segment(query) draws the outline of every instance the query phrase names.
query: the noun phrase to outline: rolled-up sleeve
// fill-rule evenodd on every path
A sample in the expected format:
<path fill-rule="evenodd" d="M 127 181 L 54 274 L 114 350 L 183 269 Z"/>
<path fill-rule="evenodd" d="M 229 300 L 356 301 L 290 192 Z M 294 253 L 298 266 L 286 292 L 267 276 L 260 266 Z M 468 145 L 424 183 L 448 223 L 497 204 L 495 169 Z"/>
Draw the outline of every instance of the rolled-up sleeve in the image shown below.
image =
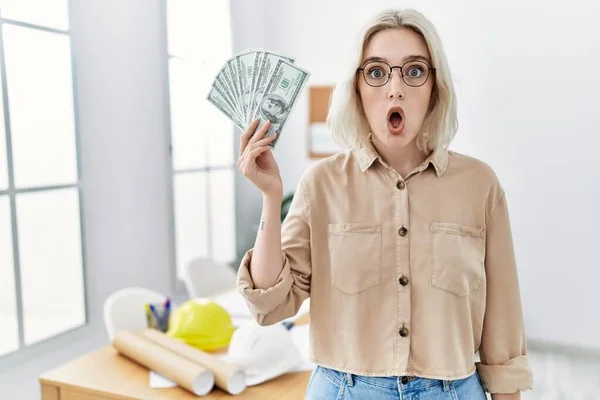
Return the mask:
<path fill-rule="evenodd" d="M 485 266 L 487 285 L 486 305 L 481 344 L 479 350 L 481 362 L 477 362 L 477 369 L 485 389 L 488 393 L 511 393 L 531 389 L 533 385 L 533 376 L 528 364 L 526 339 L 516 264 L 508 209 L 504 193 L 502 193 L 486 224 L 486 247 Z"/>
<path fill-rule="evenodd" d="M 282 254 L 283 266 L 275 285 L 266 289 L 256 289 L 252 279 L 250 264 L 252 259 L 253 248 L 249 250 L 242 259 L 237 275 L 237 288 L 245 299 L 253 315 L 260 325 L 271 325 L 295 315 L 303 303 L 310 295 L 311 266 L 309 211 L 310 202 L 303 178 L 299 184 L 282 227 Z"/>

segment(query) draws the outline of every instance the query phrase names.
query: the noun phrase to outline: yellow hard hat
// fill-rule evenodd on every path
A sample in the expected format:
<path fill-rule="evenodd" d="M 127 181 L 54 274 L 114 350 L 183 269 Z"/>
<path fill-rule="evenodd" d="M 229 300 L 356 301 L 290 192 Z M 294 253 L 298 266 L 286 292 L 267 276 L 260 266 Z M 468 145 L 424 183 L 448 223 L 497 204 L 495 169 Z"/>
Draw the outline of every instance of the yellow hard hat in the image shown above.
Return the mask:
<path fill-rule="evenodd" d="M 182 341 L 201 350 L 208 351 L 218 350 L 228 346 L 235 329 L 232 323 L 230 314 L 221 306 L 213 301 L 200 299 L 189 300 L 184 303 L 174 311 L 170 318 L 167 335 Z"/>

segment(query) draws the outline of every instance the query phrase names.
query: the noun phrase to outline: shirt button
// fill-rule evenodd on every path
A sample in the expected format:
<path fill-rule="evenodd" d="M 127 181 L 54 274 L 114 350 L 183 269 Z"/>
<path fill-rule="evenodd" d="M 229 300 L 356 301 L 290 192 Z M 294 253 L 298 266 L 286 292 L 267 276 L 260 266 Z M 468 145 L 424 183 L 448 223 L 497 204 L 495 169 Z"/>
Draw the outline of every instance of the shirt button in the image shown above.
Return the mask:
<path fill-rule="evenodd" d="M 405 226 L 401 227 L 398 231 L 398 232 L 401 237 L 405 237 L 407 235 L 408 231 L 408 230 Z"/>
<path fill-rule="evenodd" d="M 399 190 L 404 190 L 406 186 L 404 181 L 398 181 L 397 185 L 396 185 Z"/>
<path fill-rule="evenodd" d="M 399 279 L 399 283 L 403 286 L 404 286 L 408 285 L 409 281 L 409 280 L 406 276 L 402 275 Z"/>
<path fill-rule="evenodd" d="M 404 327 L 402 327 L 399 331 L 399 335 L 402 337 L 407 337 L 409 333 L 409 332 L 408 328 Z"/>

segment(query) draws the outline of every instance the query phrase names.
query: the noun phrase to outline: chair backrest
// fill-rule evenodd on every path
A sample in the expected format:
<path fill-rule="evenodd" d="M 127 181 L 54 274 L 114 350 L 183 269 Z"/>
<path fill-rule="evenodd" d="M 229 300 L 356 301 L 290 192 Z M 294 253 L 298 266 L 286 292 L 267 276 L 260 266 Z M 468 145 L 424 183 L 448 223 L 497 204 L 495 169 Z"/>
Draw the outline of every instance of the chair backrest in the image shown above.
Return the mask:
<path fill-rule="evenodd" d="M 145 307 L 145 303 L 162 303 L 166 299 L 165 295 L 149 289 L 138 287 L 128 287 L 120 290 L 110 295 L 104 303 L 103 311 L 105 326 L 110 341 L 112 341 L 116 332 L 120 330 L 134 330 L 141 329 L 147 326 Z M 171 300 L 171 312 L 176 308 L 176 304 Z"/>
<path fill-rule="evenodd" d="M 236 271 L 226 264 L 209 259 L 199 258 L 193 260 L 187 265 L 184 277 L 184 282 L 187 291 L 190 298 L 207 298 L 228 290 L 235 289 L 236 285 Z"/>

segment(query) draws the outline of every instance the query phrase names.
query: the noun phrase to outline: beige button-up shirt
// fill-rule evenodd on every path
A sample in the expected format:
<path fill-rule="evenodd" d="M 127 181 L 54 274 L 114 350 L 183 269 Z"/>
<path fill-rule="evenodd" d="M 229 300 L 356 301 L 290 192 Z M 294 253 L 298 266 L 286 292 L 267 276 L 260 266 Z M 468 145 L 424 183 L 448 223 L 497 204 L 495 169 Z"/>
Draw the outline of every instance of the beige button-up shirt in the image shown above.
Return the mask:
<path fill-rule="evenodd" d="M 259 324 L 270 325 L 295 315 L 304 300 L 310 296 L 310 322 L 311 359 L 316 364 L 344 372 L 369 376 L 416 376 L 434 379 L 454 380 L 470 376 L 477 368 L 485 390 L 491 393 L 509 393 L 533 388 L 533 377 L 527 361 L 526 340 L 508 210 L 505 194 L 494 171 L 482 161 L 451 151 L 438 150 L 404 179 L 383 161 L 372 147 L 341 153 L 315 163 L 303 175 L 282 229 L 282 249 L 283 267 L 275 286 L 267 289 L 255 289 L 250 272 L 251 249 L 245 256 L 238 271 L 238 287 Z M 475 355 L 478 350 L 481 362 L 477 362 Z"/>

